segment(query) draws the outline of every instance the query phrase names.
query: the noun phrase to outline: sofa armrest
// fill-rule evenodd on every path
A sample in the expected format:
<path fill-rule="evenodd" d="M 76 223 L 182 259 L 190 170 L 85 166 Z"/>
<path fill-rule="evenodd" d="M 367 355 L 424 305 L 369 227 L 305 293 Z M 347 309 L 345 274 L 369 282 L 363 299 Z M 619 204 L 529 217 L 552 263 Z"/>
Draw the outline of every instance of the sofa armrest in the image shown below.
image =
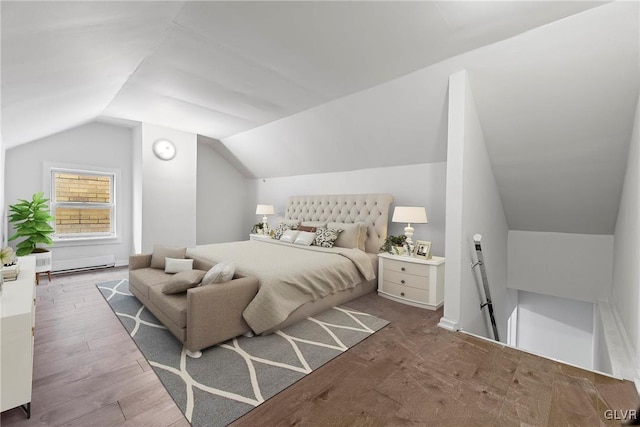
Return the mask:
<path fill-rule="evenodd" d="M 243 318 L 242 313 L 258 292 L 258 279 L 253 277 L 243 277 L 226 283 L 201 286 L 187 290 L 187 328 L 186 347 L 193 352 L 227 340 L 247 332 L 251 330 Z"/>
<path fill-rule="evenodd" d="M 133 270 L 150 267 L 151 263 L 152 254 L 138 254 L 134 255 L 129 255 L 129 270 Z"/>

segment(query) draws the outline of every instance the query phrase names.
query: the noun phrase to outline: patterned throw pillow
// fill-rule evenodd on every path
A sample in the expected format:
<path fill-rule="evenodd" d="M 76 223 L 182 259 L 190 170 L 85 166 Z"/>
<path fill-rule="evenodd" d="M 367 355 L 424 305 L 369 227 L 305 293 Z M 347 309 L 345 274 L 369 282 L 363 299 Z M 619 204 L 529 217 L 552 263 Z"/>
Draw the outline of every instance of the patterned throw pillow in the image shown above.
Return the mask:
<path fill-rule="evenodd" d="M 329 248 L 333 247 L 335 242 L 342 231 L 342 229 L 318 228 L 316 231 L 316 236 L 314 241 L 314 245 Z"/>
<path fill-rule="evenodd" d="M 293 225 L 284 223 L 280 222 L 275 230 L 275 234 L 274 238 L 279 240 L 281 238 L 285 231 L 290 230 L 295 230 L 297 227 L 297 225 Z"/>

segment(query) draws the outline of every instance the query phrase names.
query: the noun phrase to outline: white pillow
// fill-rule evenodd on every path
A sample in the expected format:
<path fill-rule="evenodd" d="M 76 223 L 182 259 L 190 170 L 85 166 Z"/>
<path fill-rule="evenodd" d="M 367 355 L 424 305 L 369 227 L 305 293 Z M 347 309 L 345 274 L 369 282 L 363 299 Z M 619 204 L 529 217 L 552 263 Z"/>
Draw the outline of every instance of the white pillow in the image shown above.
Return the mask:
<path fill-rule="evenodd" d="M 290 243 L 294 243 L 297 237 L 300 232 L 296 230 L 288 230 L 284 232 L 280 238 L 280 241 Z"/>
<path fill-rule="evenodd" d="M 221 283 L 231 281 L 235 273 L 235 264 L 232 262 L 220 262 L 211 268 L 204 276 L 201 282 L 202 286 L 215 283 Z"/>
<path fill-rule="evenodd" d="M 165 273 L 177 273 L 183 271 L 188 271 L 193 269 L 193 259 L 180 259 L 170 258 L 166 257 L 165 260 Z"/>
<path fill-rule="evenodd" d="M 309 246 L 313 243 L 316 236 L 316 232 L 311 232 L 301 231 L 298 235 L 293 243 L 295 244 Z"/>

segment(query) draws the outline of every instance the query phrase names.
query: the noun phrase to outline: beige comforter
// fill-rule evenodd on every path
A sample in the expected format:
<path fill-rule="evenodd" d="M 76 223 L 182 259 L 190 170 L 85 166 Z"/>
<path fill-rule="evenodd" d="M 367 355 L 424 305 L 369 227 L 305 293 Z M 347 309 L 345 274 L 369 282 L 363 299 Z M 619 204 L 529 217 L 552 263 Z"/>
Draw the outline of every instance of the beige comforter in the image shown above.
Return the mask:
<path fill-rule="evenodd" d="M 243 316 L 254 332 L 258 334 L 272 328 L 282 322 L 296 309 L 306 303 L 355 286 L 365 280 L 371 280 L 376 278 L 370 257 L 359 249 L 309 247 L 287 244 L 273 240 L 258 240 L 205 245 L 187 249 L 187 256 L 211 262 L 233 261 L 236 265 L 236 270 L 245 275 L 257 277 L 260 283 L 258 294 L 243 312 Z"/>

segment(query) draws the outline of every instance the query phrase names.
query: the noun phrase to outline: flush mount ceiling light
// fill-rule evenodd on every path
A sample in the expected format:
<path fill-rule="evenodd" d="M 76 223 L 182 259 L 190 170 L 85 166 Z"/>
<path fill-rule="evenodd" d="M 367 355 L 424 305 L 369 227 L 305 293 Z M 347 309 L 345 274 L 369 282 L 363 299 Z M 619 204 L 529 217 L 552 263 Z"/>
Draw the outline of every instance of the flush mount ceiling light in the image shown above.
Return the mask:
<path fill-rule="evenodd" d="M 170 140 L 161 139 L 154 142 L 153 147 L 153 151 L 156 156 L 160 159 L 165 160 L 170 160 L 174 158 L 177 151 L 175 146 Z"/>

